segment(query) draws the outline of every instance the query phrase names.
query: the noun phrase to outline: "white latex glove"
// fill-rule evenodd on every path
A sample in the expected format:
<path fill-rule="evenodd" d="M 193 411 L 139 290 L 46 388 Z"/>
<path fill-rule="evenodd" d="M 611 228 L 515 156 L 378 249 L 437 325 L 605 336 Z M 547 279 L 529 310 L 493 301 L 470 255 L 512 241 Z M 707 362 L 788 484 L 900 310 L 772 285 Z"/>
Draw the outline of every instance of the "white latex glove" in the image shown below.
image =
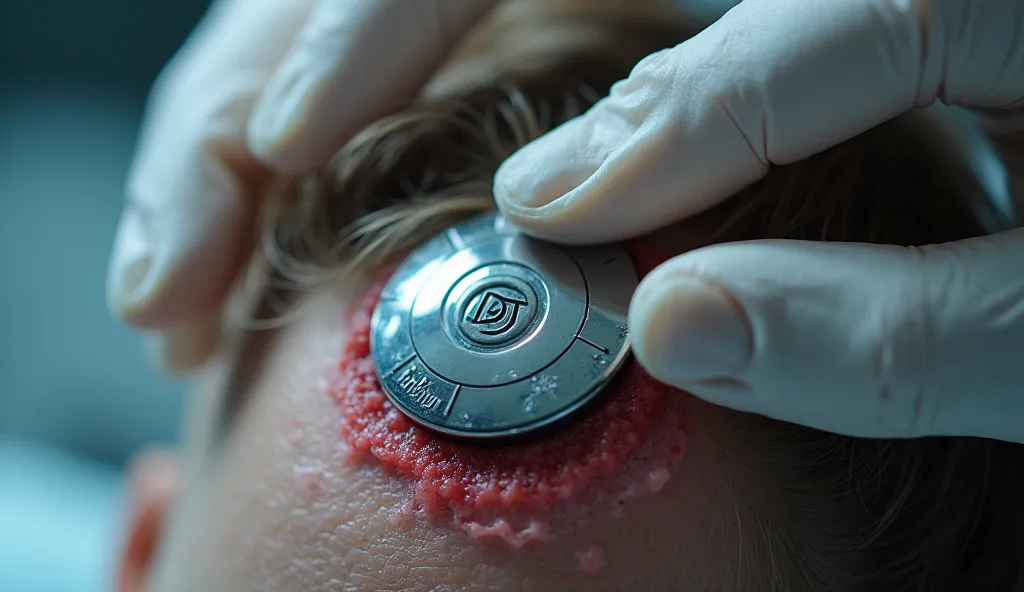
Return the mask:
<path fill-rule="evenodd" d="M 491 0 L 219 0 L 157 81 L 127 186 L 127 206 L 121 222 L 109 272 L 108 297 L 112 309 L 133 325 L 162 332 L 165 364 L 179 370 L 202 361 L 214 343 L 221 305 L 249 249 L 256 201 L 272 169 L 294 172 L 321 166 L 352 132 L 415 95 L 458 41 L 496 2 Z"/>
<path fill-rule="evenodd" d="M 1024 182 L 1024 0 L 746 0 L 701 34 L 675 48 L 649 56 L 589 112 L 528 145 L 502 164 L 494 184 L 499 206 L 518 226 L 537 236 L 568 243 L 602 242 L 639 235 L 705 210 L 764 175 L 770 165 L 791 163 L 852 137 L 906 110 L 936 102 L 984 108 L 993 140 L 1006 161 L 1019 208 Z M 631 306 L 629 318 L 635 354 L 654 376 L 714 403 L 844 434 L 874 437 L 974 435 L 1024 442 L 1024 230 L 995 236 L 915 249 L 870 245 L 759 241 L 712 246 L 679 256 L 658 268 L 641 283 Z"/>

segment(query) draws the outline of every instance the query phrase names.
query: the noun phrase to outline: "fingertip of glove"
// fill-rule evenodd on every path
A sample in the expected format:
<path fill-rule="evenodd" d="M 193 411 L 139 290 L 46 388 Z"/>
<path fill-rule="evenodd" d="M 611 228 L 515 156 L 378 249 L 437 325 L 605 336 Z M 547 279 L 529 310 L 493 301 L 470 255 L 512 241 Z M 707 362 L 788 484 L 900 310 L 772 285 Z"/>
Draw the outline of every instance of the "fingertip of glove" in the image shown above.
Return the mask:
<path fill-rule="evenodd" d="M 124 322 L 138 329 L 159 329 L 172 322 L 175 315 L 166 309 L 172 308 L 173 300 L 167 297 L 167 283 L 157 268 L 152 254 L 147 252 L 128 257 L 122 253 L 116 253 L 108 276 L 107 299 L 108 307 L 113 314 Z"/>
<path fill-rule="evenodd" d="M 616 142 L 606 142 L 607 138 L 595 139 L 593 134 L 588 133 L 593 125 L 593 121 L 571 120 L 523 146 L 503 162 L 495 174 L 494 188 L 496 199 L 501 203 L 524 210 L 541 208 L 563 200 L 597 173 L 617 144 Z"/>
<path fill-rule="evenodd" d="M 108 305 L 113 314 L 132 327 L 145 330 L 160 330 L 173 325 L 187 318 L 187 298 L 181 294 L 180 282 L 172 281 L 168 276 L 167 263 L 157 260 L 155 256 L 147 254 L 138 258 L 121 262 L 116 260 L 111 269 L 107 295 Z"/>
<path fill-rule="evenodd" d="M 135 328 L 146 330 L 162 330 L 185 325 L 219 308 L 234 283 L 245 256 L 244 231 L 248 218 L 236 209 L 211 208 L 202 212 L 197 206 L 190 209 L 187 217 L 179 211 L 167 211 L 150 215 L 166 222 L 153 229 L 130 205 L 124 215 L 113 250 L 107 281 L 107 305 L 114 315 Z"/>
<path fill-rule="evenodd" d="M 668 383 L 677 384 L 703 380 L 727 378 L 743 371 L 751 361 L 753 350 L 753 338 L 751 326 L 741 306 L 725 289 L 696 276 L 687 274 L 655 272 L 641 283 L 631 303 L 629 317 L 634 350 L 638 358 L 653 376 Z"/>

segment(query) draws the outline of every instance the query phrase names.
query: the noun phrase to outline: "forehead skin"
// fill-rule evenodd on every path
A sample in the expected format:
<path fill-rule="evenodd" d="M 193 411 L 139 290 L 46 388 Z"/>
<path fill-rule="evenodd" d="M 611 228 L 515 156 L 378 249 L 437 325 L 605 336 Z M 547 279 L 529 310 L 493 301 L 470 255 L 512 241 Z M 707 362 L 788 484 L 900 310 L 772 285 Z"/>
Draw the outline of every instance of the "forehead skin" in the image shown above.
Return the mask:
<path fill-rule="evenodd" d="M 758 538 L 752 515 L 754 489 L 740 479 L 750 473 L 727 412 L 681 394 L 676 401 L 690 419 L 689 444 L 683 464 L 662 491 L 627 504 L 620 518 L 598 517 L 575 534 L 520 550 L 471 540 L 448 525 L 415 520 L 411 525 L 397 525 L 393 517 L 411 496 L 409 484 L 374 464 L 348 465 L 340 450 L 337 409 L 326 391 L 326 381 L 338 363 L 347 334 L 344 311 L 361 286 L 311 295 L 295 321 L 275 334 L 256 337 L 266 355 L 242 357 L 252 364 L 243 370 L 240 414 L 234 419 L 232 431 L 219 447 L 217 414 L 241 351 L 229 344 L 206 374 L 192 397 L 185 444 L 185 490 L 170 518 L 149 588 L 158 592 L 187 590 L 250 591 L 322 590 L 685 590 L 694 592 L 751 589 L 752 566 L 745 561 Z M 550 0 L 513 4 L 497 21 L 527 16 L 531 10 L 595 9 L 592 1 Z M 680 252 L 703 242 L 694 229 L 714 228 L 692 220 L 688 232 L 668 231 L 653 239 L 669 252 Z M 593 576 L 580 571 L 576 553 L 598 544 L 605 549 L 606 567 Z M 617 9 L 663 9 L 662 0 L 628 3 L 610 0 L 599 4 Z"/>
<path fill-rule="evenodd" d="M 627 504 L 621 518 L 599 517 L 575 534 L 520 550 L 474 541 L 445 524 L 431 525 L 418 518 L 409 525 L 396 525 L 393 516 L 409 497 L 408 483 L 373 464 L 350 466 L 339 450 L 338 415 L 324 382 L 338 360 L 347 331 L 343 314 L 353 292 L 312 294 L 296 321 L 274 336 L 246 395 L 247 400 L 221 450 L 211 448 L 213 420 L 232 352 L 216 363 L 194 395 L 186 462 L 187 490 L 175 510 L 151 584 L 156 591 L 201 590 L 236 591 L 283 590 L 452 590 L 475 589 L 522 590 L 741 590 L 751 567 L 741 560 L 742 539 L 755 537 L 746 510 L 749 500 L 734 477 L 741 474 L 727 445 L 728 422 L 721 410 L 680 394 L 675 404 L 683 405 L 693 422 L 685 462 L 662 491 Z M 606 549 L 607 565 L 597 575 L 580 571 L 576 553 L 596 543 Z"/>

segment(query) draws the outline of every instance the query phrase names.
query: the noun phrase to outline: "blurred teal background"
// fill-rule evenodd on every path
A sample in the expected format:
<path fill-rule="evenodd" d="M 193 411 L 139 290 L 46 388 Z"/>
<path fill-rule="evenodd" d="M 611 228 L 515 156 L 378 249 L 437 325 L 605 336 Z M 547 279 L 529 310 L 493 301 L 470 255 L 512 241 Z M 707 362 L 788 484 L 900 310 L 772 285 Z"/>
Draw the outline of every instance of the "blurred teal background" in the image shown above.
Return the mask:
<path fill-rule="evenodd" d="M 148 366 L 140 337 L 110 319 L 104 303 L 105 269 L 122 203 L 122 185 L 150 83 L 204 12 L 207 1 L 133 2 L 126 0 L 0 0 L 0 295 L 0 592 L 89 592 L 109 590 L 120 533 L 123 467 L 133 451 L 149 444 L 175 441 L 185 385 L 171 383 Z M 1003 188 L 1001 169 L 987 156 L 979 160 L 980 169 L 992 187 Z M 736 0 L 688 0 L 689 4 L 718 12 Z M 975 144 L 968 133 L 964 142 Z"/>
<path fill-rule="evenodd" d="M 149 86 L 201 16 L 209 1 L 137 2 L 126 0 L 0 0 L 0 345 L 0 592 L 90 592 L 110 590 L 120 534 L 123 468 L 133 451 L 148 444 L 175 441 L 185 385 L 171 383 L 148 366 L 140 337 L 110 319 L 104 301 L 105 269 L 123 199 L 122 187 Z M 690 0 L 698 5 L 720 0 Z"/>
<path fill-rule="evenodd" d="M 170 383 L 147 365 L 140 337 L 109 319 L 104 300 L 105 268 L 122 202 L 122 186 L 149 84 L 205 10 L 205 1 L 133 2 L 126 0 L 1 0 L 0 5 L 0 345 L 0 592 L 90 592 L 111 589 L 111 573 L 119 536 L 122 469 L 132 451 L 147 444 L 172 442 L 176 438 L 184 385 Z"/>

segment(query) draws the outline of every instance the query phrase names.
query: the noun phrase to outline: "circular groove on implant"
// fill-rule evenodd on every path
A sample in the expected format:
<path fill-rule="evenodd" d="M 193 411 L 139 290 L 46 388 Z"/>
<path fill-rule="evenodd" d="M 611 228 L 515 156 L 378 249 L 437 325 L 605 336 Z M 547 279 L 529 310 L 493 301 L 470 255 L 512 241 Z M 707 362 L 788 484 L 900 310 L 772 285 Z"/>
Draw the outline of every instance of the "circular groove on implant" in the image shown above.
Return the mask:
<path fill-rule="evenodd" d="M 629 300 L 638 283 L 638 274 L 627 252 L 619 244 L 580 248 L 557 247 L 520 234 L 499 215 L 486 214 L 452 227 L 430 239 L 406 258 L 385 286 L 372 318 L 371 349 L 380 383 L 391 402 L 416 423 L 429 430 L 463 440 L 494 441 L 536 433 L 577 415 L 607 387 L 629 358 L 629 342 L 626 322 Z"/>

